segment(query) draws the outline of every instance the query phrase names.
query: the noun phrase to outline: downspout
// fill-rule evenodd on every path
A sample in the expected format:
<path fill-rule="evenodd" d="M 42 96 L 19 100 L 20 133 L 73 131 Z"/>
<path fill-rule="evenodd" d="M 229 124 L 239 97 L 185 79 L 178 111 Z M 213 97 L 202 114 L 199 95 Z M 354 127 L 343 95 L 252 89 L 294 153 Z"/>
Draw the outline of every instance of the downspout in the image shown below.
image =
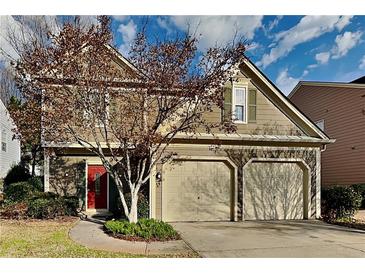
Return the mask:
<path fill-rule="evenodd" d="M 323 145 L 322 145 L 320 150 L 321 152 L 321 153 L 326 151 L 326 147 L 327 149 L 326 144 L 325 144 Z"/>

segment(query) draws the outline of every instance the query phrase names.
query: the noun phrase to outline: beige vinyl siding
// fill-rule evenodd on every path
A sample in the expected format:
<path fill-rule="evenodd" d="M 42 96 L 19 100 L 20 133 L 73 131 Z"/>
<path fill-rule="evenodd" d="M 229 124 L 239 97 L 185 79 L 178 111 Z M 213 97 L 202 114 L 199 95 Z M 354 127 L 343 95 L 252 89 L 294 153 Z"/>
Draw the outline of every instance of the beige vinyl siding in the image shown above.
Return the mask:
<path fill-rule="evenodd" d="M 328 145 L 326 151 L 322 153 L 322 181 L 324 185 L 335 184 L 344 184 L 365 183 L 365 113 L 363 113 L 365 108 L 365 88 L 338 87 L 309 85 L 302 85 L 296 92 L 290 100 L 299 107 L 312 121 L 316 122 L 323 119 L 325 126 L 324 131 L 332 138 L 336 139 L 335 143 Z"/>
<path fill-rule="evenodd" d="M 285 135 L 292 135 L 295 131 L 294 135 L 302 134 L 298 127 L 286 116 L 264 95 L 251 83 L 249 79 L 245 78 L 241 78 L 238 84 L 247 85 L 248 87 L 248 91 L 256 91 L 256 120 L 248 120 L 248 124 L 237 124 L 237 132 L 243 134 L 262 134 Z M 205 114 L 205 118 L 210 122 L 217 122 L 222 120 L 222 111 L 218 107 L 214 107 L 213 111 Z M 229 86 L 226 83 L 225 92 Z M 248 108 L 250 105 L 249 101 Z"/>

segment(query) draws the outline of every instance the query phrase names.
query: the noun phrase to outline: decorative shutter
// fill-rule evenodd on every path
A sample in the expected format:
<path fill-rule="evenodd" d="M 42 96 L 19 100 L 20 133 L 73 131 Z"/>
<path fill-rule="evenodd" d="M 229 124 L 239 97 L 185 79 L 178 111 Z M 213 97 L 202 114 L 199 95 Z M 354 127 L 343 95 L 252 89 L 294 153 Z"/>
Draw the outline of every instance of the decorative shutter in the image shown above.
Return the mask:
<path fill-rule="evenodd" d="M 227 86 L 223 88 L 224 104 L 222 111 L 222 122 L 231 121 L 232 117 L 232 88 L 231 86 Z"/>
<path fill-rule="evenodd" d="M 257 106 L 257 90 L 252 88 L 249 88 L 248 93 L 248 122 L 252 122 L 252 123 L 256 122 Z"/>

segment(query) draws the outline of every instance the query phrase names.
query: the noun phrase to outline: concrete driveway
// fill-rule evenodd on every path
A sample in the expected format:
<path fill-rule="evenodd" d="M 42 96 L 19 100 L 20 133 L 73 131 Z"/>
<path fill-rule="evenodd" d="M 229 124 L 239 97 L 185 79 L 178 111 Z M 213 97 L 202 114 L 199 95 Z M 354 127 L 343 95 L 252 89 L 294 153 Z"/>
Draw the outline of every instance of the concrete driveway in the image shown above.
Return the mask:
<path fill-rule="evenodd" d="M 179 231 L 183 239 L 196 251 L 203 257 L 294 257 L 300 258 L 305 257 L 315 258 L 332 257 L 365 257 L 365 231 L 356 230 L 328 224 L 318 221 L 247 221 L 243 222 L 216 222 L 172 223 L 175 229 Z"/>

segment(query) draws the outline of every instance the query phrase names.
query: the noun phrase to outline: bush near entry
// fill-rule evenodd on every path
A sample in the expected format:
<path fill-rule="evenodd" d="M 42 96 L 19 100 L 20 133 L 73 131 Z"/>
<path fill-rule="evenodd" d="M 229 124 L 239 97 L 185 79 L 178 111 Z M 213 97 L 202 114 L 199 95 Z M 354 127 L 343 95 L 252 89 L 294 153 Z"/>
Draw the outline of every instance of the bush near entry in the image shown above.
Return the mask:
<path fill-rule="evenodd" d="M 49 192 L 40 192 L 39 190 L 43 184 L 39 178 L 33 178 L 25 182 L 18 182 L 8 185 L 5 191 L 5 199 L 0 209 L 1 217 L 12 219 L 23 219 L 27 217 L 41 219 L 49 219 L 64 216 L 76 216 L 79 205 L 78 197 L 72 196 L 62 196 Z"/>
<path fill-rule="evenodd" d="M 322 217 L 327 220 L 334 220 L 342 218 L 352 218 L 361 205 L 362 199 L 361 193 L 360 193 L 351 186 L 335 186 L 331 187 L 322 189 Z"/>
<path fill-rule="evenodd" d="M 175 240 L 180 238 L 178 233 L 174 229 L 171 225 L 159 220 L 141 218 L 143 219 L 139 219 L 137 223 L 130 223 L 126 220 L 112 220 L 108 221 L 104 224 L 104 228 L 106 232 L 111 234 L 112 236 L 129 240 L 145 240 L 149 241 L 151 240 L 160 241 Z"/>

